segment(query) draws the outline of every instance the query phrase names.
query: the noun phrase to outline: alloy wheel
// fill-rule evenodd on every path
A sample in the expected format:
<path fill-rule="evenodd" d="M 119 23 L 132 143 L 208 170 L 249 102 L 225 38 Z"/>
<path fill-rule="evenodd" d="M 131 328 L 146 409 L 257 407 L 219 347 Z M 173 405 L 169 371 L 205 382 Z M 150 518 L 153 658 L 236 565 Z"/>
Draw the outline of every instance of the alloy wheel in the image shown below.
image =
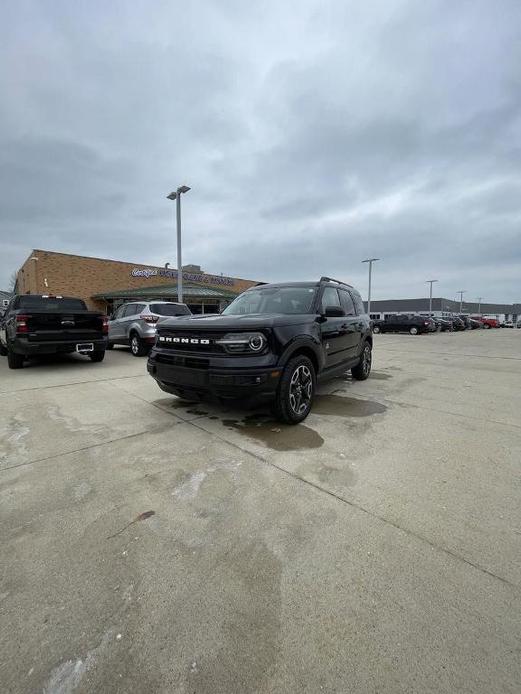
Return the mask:
<path fill-rule="evenodd" d="M 305 365 L 301 364 L 294 371 L 290 381 L 289 396 L 290 406 L 295 414 L 300 415 L 304 413 L 310 406 L 313 393 L 313 379 L 309 368 Z"/>

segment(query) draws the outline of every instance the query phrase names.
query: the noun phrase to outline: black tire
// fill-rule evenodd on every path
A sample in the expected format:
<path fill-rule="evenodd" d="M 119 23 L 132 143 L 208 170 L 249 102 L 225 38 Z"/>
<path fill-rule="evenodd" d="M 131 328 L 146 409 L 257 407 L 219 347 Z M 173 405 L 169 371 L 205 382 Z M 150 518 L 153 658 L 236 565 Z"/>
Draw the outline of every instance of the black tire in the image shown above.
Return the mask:
<path fill-rule="evenodd" d="M 489 324 L 485 324 L 482 326 L 486 329 L 490 329 L 491 326 Z"/>
<path fill-rule="evenodd" d="M 351 373 L 353 378 L 361 381 L 365 380 L 369 377 L 371 369 L 372 361 L 372 348 L 370 343 L 366 341 L 363 348 L 359 364 L 351 369 Z"/>
<path fill-rule="evenodd" d="M 415 326 L 411 326 L 410 330 L 409 328 L 409 333 L 412 335 L 418 335 L 419 333 L 419 329 Z"/>
<path fill-rule="evenodd" d="M 378 326 L 373 326 L 372 332 L 375 334 L 379 334 L 381 332 L 381 328 Z"/>
<path fill-rule="evenodd" d="M 138 334 L 134 332 L 130 335 L 129 340 L 129 344 L 132 355 L 136 357 L 141 357 L 146 355 L 148 351 L 148 347 L 139 336 Z"/>
<path fill-rule="evenodd" d="M 23 355 L 13 352 L 8 346 L 7 351 L 8 365 L 9 369 L 19 369 L 23 368 L 24 363 L 25 359 Z"/>
<path fill-rule="evenodd" d="M 306 418 L 311 410 L 316 388 L 316 378 L 315 369 L 310 359 L 302 355 L 291 359 L 286 366 L 280 380 L 273 408 L 274 414 L 279 421 L 289 424 L 298 424 Z"/>
<path fill-rule="evenodd" d="M 114 343 L 110 342 L 107 342 L 106 350 L 113 350 L 114 348 Z"/>
<path fill-rule="evenodd" d="M 101 350 L 99 351 L 95 351 L 90 353 L 89 356 L 92 362 L 98 363 L 103 361 L 105 356 L 105 350 Z"/>

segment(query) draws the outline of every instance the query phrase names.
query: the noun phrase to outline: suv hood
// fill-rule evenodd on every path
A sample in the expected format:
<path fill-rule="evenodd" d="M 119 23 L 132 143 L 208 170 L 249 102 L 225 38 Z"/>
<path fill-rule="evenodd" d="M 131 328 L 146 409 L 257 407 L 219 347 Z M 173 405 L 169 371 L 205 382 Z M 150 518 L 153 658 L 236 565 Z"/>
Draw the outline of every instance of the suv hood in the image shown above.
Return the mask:
<path fill-rule="evenodd" d="M 301 314 L 249 314 L 236 316 L 220 315 L 204 315 L 185 317 L 170 318 L 162 320 L 158 325 L 158 333 L 163 329 L 184 331 L 191 330 L 203 331 L 205 330 L 229 332 L 234 331 L 253 330 L 308 323 L 315 318 L 315 315 Z"/>

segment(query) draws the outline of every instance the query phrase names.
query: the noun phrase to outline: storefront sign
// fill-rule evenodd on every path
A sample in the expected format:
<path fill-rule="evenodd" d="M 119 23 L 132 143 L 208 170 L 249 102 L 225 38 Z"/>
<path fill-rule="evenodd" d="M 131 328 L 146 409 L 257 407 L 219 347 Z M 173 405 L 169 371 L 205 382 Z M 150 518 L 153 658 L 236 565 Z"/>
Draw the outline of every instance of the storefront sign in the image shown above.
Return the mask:
<path fill-rule="evenodd" d="M 198 283 L 231 286 L 235 285 L 235 280 L 229 277 L 206 275 L 208 274 L 198 274 L 183 272 L 183 279 L 187 281 L 197 282 Z M 131 272 L 131 277 L 142 277 L 146 278 L 157 277 L 165 277 L 175 279 L 177 280 L 177 270 L 173 270 L 166 268 L 147 268 L 143 269 L 137 268 L 133 268 Z"/>

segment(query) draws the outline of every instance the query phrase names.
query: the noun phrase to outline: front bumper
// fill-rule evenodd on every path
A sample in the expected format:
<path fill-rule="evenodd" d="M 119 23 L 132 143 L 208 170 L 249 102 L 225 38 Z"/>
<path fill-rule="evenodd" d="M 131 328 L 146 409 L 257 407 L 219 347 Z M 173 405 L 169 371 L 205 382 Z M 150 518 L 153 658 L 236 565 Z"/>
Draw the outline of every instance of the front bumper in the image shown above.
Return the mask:
<path fill-rule="evenodd" d="M 75 352 L 77 344 L 92 343 L 95 351 L 105 351 L 107 343 L 105 338 L 93 340 L 93 339 L 58 341 L 41 341 L 43 342 L 30 341 L 24 338 L 16 338 L 10 344 L 13 352 L 27 356 L 36 355 L 66 353 Z"/>
<path fill-rule="evenodd" d="M 266 358 L 254 358 L 237 360 L 241 365 L 226 366 L 223 359 L 200 359 L 174 355 L 152 349 L 147 365 L 148 373 L 155 379 L 162 390 L 189 399 L 240 400 L 269 400 L 275 396 L 282 371 L 282 368 L 266 363 Z M 242 364 L 251 362 L 246 366 Z"/>

